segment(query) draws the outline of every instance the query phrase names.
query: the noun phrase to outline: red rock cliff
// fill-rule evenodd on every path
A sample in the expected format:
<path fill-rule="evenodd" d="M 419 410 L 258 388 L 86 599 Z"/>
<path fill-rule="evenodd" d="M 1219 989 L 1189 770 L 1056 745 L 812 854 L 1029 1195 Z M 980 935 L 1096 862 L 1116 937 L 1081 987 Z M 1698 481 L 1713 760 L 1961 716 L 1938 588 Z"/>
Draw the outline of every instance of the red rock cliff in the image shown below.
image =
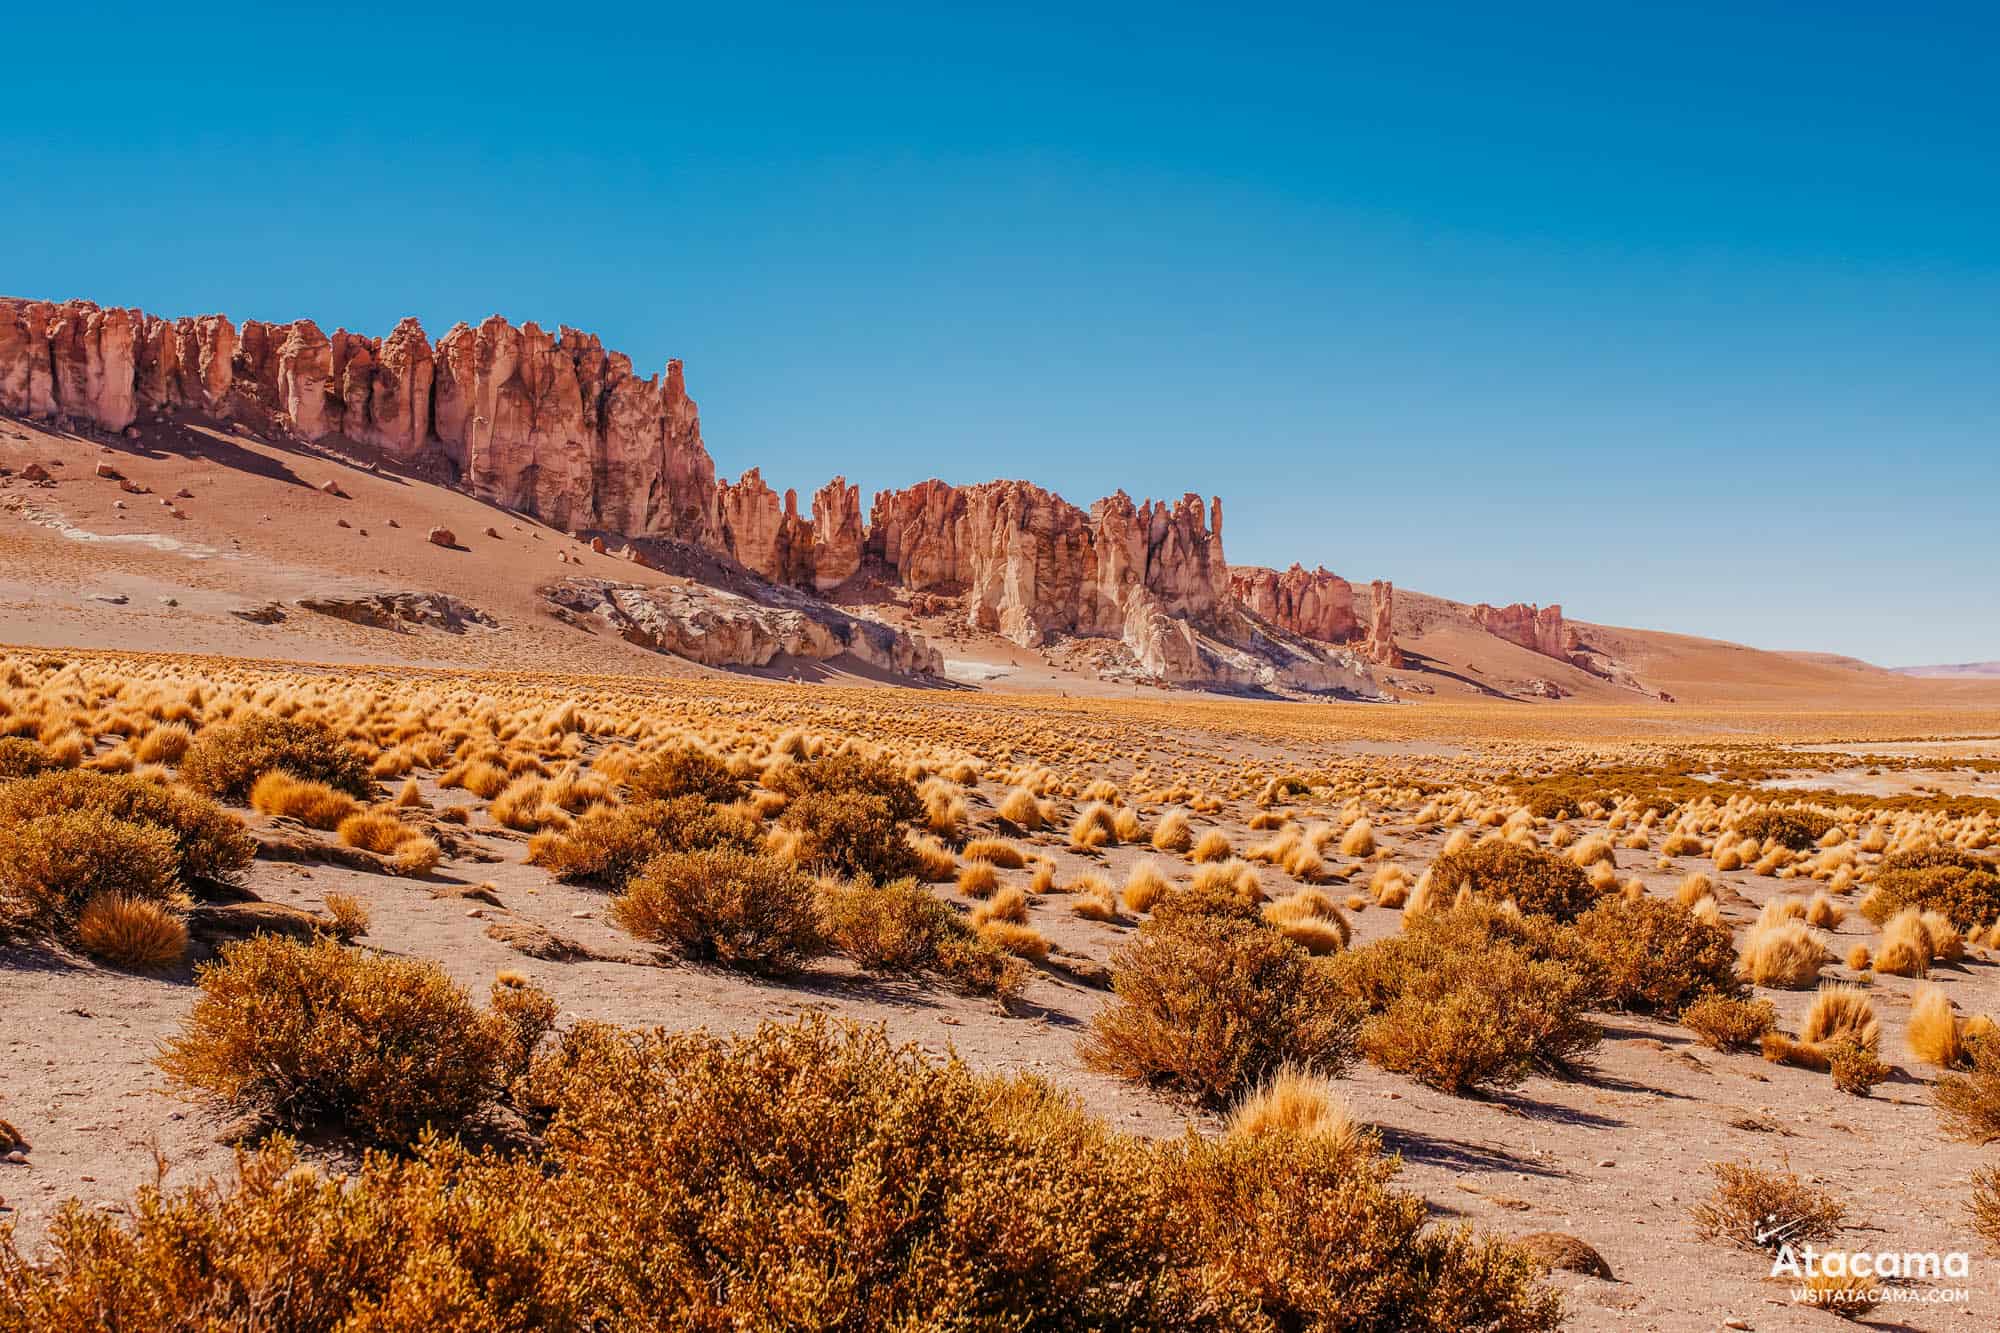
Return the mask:
<path fill-rule="evenodd" d="M 1230 573 L 1232 594 L 1252 611 L 1288 631 L 1327 643 L 1348 643 L 1360 637 L 1361 625 L 1355 609 L 1351 582 L 1322 568 L 1308 571 L 1296 563 L 1283 572 L 1260 566 L 1233 567 Z"/>
<path fill-rule="evenodd" d="M 714 473 L 677 360 L 651 379 L 634 376 L 629 357 L 605 352 L 597 338 L 566 328 L 553 336 L 530 322 L 517 328 L 496 316 L 473 328 L 460 323 L 432 345 L 416 320 L 404 320 L 383 340 L 338 330 L 330 337 L 309 319 L 274 325 L 252 320 L 238 328 L 222 315 L 164 321 L 135 310 L 0 298 L 0 410 L 35 416 L 62 416 L 117 432 L 144 412 L 184 408 L 255 418 L 311 441 L 337 435 L 378 447 L 404 463 L 441 459 L 473 494 L 562 525 L 712 543 L 716 533 Z"/>
<path fill-rule="evenodd" d="M 1471 615 L 1476 624 L 1487 632 L 1535 652 L 1559 660 L 1568 661 L 1572 643 L 1560 604 L 1538 608 L 1534 605 L 1517 603 L 1499 608 L 1481 602 L 1472 608 Z"/>

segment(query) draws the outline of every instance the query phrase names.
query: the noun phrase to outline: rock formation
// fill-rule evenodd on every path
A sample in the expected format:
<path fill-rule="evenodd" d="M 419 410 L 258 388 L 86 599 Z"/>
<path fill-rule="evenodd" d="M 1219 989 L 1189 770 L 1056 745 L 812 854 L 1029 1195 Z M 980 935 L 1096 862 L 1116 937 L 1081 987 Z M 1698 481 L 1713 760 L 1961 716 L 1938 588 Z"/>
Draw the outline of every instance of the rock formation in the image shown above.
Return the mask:
<path fill-rule="evenodd" d="M 108 431 L 124 430 L 144 413 L 188 409 L 249 419 L 311 441 L 335 436 L 376 447 L 404 464 L 434 466 L 479 497 L 541 518 L 553 525 L 712 543 L 716 537 L 714 470 L 677 360 L 660 376 L 638 378 L 626 356 L 607 352 L 593 336 L 565 328 L 553 336 L 530 322 L 517 328 L 495 315 L 475 328 L 460 323 L 432 345 L 415 319 L 406 319 L 385 339 L 337 331 L 329 337 L 310 319 L 274 325 L 252 320 L 238 327 L 220 315 L 164 321 L 137 310 L 0 298 L 0 410 L 28 416 L 63 417 Z"/>
<path fill-rule="evenodd" d="M 569 578 L 543 589 L 542 594 L 562 616 L 592 618 L 632 643 L 708 665 L 768 665 L 781 654 L 818 661 L 848 654 L 867 664 L 901 674 L 939 674 L 943 669 L 942 656 L 922 639 L 880 623 L 820 605 L 774 606 L 701 585 L 652 587 L 593 578 Z"/>
<path fill-rule="evenodd" d="M 459 323 L 433 343 L 413 318 L 380 339 L 302 321 L 234 323 L 220 315 L 164 320 L 130 309 L 0 298 L 0 411 L 123 432 L 143 417 L 189 410 L 306 440 L 342 440 L 570 532 L 661 539 L 727 558 L 778 587 L 772 600 L 728 607 L 611 587 L 565 593 L 562 606 L 615 622 L 622 632 L 701 660 L 755 661 L 758 654 L 853 652 L 892 669 L 935 669 L 937 653 L 892 644 L 878 623 L 792 605 L 776 592 L 890 585 L 961 613 L 967 624 L 1036 648 L 1066 636 L 1118 640 L 1137 674 L 1164 682 L 1370 691 L 1359 663 L 1322 645 L 1352 641 L 1360 630 L 1350 586 L 1333 575 L 1296 568 L 1234 587 L 1223 551 L 1221 500 L 1134 501 L 1121 491 L 1084 510 L 1027 481 L 998 481 L 958 488 L 937 480 L 878 494 L 864 524 L 858 489 L 838 476 L 813 495 L 810 515 L 800 515 L 796 491 L 778 495 L 755 469 L 719 484 L 677 361 L 645 380 L 591 334 L 490 318 L 475 326 Z M 1385 586 L 1379 584 L 1365 647 L 1371 661 L 1394 662 Z M 704 648 L 704 633 L 740 644 Z M 430 540 L 454 546 L 452 534 L 436 529 Z"/>
<path fill-rule="evenodd" d="M 1229 609 L 1228 571 L 1222 549 L 1220 500 L 1208 505 L 1191 493 L 1177 501 L 1136 504 L 1122 491 L 1098 502 L 1087 512 L 1042 488 L 1021 481 L 997 481 L 959 488 L 934 480 L 875 496 L 864 551 L 900 585 L 915 592 L 960 597 L 968 627 L 994 632 L 1024 646 L 1038 647 L 1061 635 L 1107 636 L 1123 640 L 1144 674 L 1168 680 L 1199 680 L 1205 670 L 1190 621 L 1213 621 Z"/>
<path fill-rule="evenodd" d="M 1498 608 L 1481 602 L 1471 608 L 1471 617 L 1482 630 L 1539 654 L 1567 662 L 1574 644 L 1559 603 L 1539 608 L 1531 604 L 1517 603 Z"/>
<path fill-rule="evenodd" d="M 1375 580 L 1370 583 L 1371 607 L 1369 624 L 1364 650 L 1367 660 L 1379 666 L 1395 669 L 1404 665 L 1404 657 L 1394 641 L 1393 583 L 1381 580 Z"/>
<path fill-rule="evenodd" d="M 1256 566 L 1231 568 L 1231 591 L 1248 609 L 1290 632 L 1325 642 L 1350 643 L 1361 636 L 1361 623 L 1356 613 L 1351 582 L 1320 567 L 1309 572 L 1296 562 L 1283 572 Z"/>

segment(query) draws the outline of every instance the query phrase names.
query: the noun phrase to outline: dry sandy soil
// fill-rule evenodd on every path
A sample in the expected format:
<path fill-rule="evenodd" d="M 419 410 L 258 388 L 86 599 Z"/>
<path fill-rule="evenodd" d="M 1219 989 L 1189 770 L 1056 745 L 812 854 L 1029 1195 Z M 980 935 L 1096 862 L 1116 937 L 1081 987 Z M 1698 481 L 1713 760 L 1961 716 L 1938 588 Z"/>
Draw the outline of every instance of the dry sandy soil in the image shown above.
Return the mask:
<path fill-rule="evenodd" d="M 1438 1213 L 1502 1235 L 1554 1229 L 1583 1237 L 1611 1263 L 1614 1281 L 1560 1274 L 1576 1329 L 1775 1329 L 1829 1327 L 1827 1314 L 1792 1309 L 1758 1258 L 1696 1240 L 1687 1209 L 1705 1191 L 1704 1166 L 1717 1160 L 1784 1162 L 1847 1199 L 1864 1244 L 1980 1253 L 1962 1210 L 1968 1172 L 1988 1154 L 1939 1135 L 1929 1097 L 1933 1071 L 1904 1056 L 1902 1031 L 1914 982 L 1886 976 L 1866 978 L 1885 1024 L 1884 1054 L 1900 1071 L 1865 1100 L 1839 1094 L 1824 1076 L 1698 1046 L 1675 1024 L 1611 1014 L 1589 1072 L 1573 1080 L 1538 1077 L 1493 1098 L 1454 1098 L 1364 1065 L 1343 1082 L 1346 1098 L 1404 1160 L 1404 1178 Z M 432 804 L 475 806 L 465 845 L 426 880 L 395 878 L 329 864 L 256 862 L 248 886 L 264 899 L 314 909 L 335 891 L 361 898 L 373 919 L 363 944 L 388 954 L 437 959 L 462 983 L 481 991 L 499 968 L 519 968 L 560 999 L 564 1018 L 737 1030 L 813 1008 L 873 1023 L 933 1051 L 955 1050 L 979 1069 L 1032 1069 L 1075 1089 L 1117 1125 L 1148 1135 L 1214 1128 L 1212 1121 L 1081 1066 L 1074 1040 L 1107 995 L 1066 970 L 1043 967 L 1009 1008 L 928 985 L 863 977 L 838 961 L 785 985 L 667 960 L 607 925 L 602 893 L 558 883 L 524 861 L 524 836 L 496 825 L 464 790 L 439 788 L 432 775 L 421 782 Z M 24 1240 L 37 1240 L 57 1203 L 72 1196 L 116 1212 L 163 1160 L 170 1185 L 232 1169 L 231 1127 L 168 1094 L 150 1060 L 193 1003 L 192 973 L 142 979 L 64 955 L 16 950 L 0 955 L 7 997 L 0 1037 L 0 1112 L 34 1143 L 29 1165 L 0 1167 L 0 1191 Z M 1149 717 L 1147 705 L 1098 704 L 1066 716 L 1062 700 L 1019 700 L 974 706 L 910 691 L 829 692 L 780 686 L 672 686 L 682 705 L 728 704 L 744 689 L 782 718 L 790 698 L 804 723 L 843 703 L 880 699 L 857 730 L 971 717 L 972 732 L 1057 724 L 1091 744 L 1120 736 L 1129 752 L 1104 767 L 1112 779 L 1165 754 L 1216 777 L 1285 761 L 1356 765 L 1507 761 L 1519 742 L 1474 734 L 1452 740 L 1300 731 L 1282 705 L 1230 705 L 1233 718 L 1263 714 L 1285 743 L 1240 723 L 1222 731 Z M 1978 1256 L 1965 1305 L 1885 1306 L 1871 1325 L 1923 1329 L 1990 1327 L 2000 1303 L 2000 1268 Z M 1061 950 L 1102 963 L 1139 922 L 1078 919 L 1066 894 L 1037 896 L 1030 918 Z M 1383 848 L 1367 863 L 1424 867 L 1446 835 L 1384 810 L 1375 817 Z M 1059 866 L 1058 885 L 1092 869 L 1117 879 L 1150 849 L 1118 846 L 1085 858 L 1049 832 L 1023 840 Z M 568 937 L 597 956 L 567 963 L 528 959 L 487 934 L 491 925 L 527 921 Z M 1969 961 L 1933 974 L 1964 1012 L 2000 1010 L 1995 965 L 1978 949 Z M 1726 921 L 1743 928 L 1766 900 L 1797 886 L 1740 870 L 1723 875 Z M 1657 869 L 1653 852 L 1620 851 L 1620 872 L 1663 894 L 1706 859 L 1689 856 Z M 1251 803 L 1239 799 L 1195 824 L 1224 831 L 1240 852 L 1269 835 L 1248 830 Z M 1811 752 L 1819 787 L 1845 782 L 1864 767 L 1829 744 Z M 1372 905 L 1352 914 L 1359 944 L 1399 930 L 1401 913 Z M 988 826 L 1000 788 L 987 783 L 968 793 L 972 828 Z M 1785 1028 L 1795 1030 L 1811 992 L 1771 991 Z M 1953 742 L 1943 763 L 2000 757 L 2000 742 Z M 1853 913 L 1834 933 L 1837 951 L 1874 933 Z M 1917 767 L 1886 775 L 1907 792 L 1939 776 Z M 1958 774 L 1959 785 L 2000 796 L 1994 774 Z M 484 883 L 499 905 L 459 897 L 460 888 Z M 1177 880 L 1190 872 L 1180 857 L 1158 857 Z M 1286 809 L 1304 820 L 1317 808 L 1309 795 Z M 1282 892 L 1287 877 L 1264 867 L 1267 889 Z M 1884 746 L 1846 741 L 1851 751 L 1876 755 Z M 1993 717 L 1969 720 L 1991 738 Z"/>

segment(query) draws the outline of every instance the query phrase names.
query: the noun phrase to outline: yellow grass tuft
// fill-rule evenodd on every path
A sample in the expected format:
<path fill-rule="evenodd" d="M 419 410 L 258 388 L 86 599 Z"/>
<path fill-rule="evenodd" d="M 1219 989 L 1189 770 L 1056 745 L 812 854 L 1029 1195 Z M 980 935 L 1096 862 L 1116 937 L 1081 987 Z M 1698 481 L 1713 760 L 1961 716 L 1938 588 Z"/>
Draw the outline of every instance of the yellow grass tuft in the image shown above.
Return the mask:
<path fill-rule="evenodd" d="M 158 900 L 101 892 L 85 903 L 76 925 L 77 941 L 87 954 L 118 967 L 141 972 L 160 972 L 178 965 L 186 955 L 189 933 L 177 914 Z"/>

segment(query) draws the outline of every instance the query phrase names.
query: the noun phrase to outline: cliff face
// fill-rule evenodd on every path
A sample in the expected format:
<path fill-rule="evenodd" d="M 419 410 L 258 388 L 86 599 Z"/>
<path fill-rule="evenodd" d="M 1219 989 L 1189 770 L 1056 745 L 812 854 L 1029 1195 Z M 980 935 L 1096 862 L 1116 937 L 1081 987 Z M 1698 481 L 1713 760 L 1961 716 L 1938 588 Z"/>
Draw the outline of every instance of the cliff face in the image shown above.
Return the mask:
<path fill-rule="evenodd" d="M 1215 622 L 1229 606 L 1228 572 L 1222 549 L 1220 500 L 1208 505 L 1191 493 L 1177 501 L 1134 503 L 1123 491 L 1096 503 L 1088 512 L 1033 484 L 1005 480 L 958 488 L 935 480 L 875 496 L 864 549 L 906 588 L 963 597 L 967 623 L 1027 646 L 1040 646 L 1056 635 L 1100 635 L 1121 638 L 1147 674 L 1173 679 L 1198 679 L 1203 668 L 1191 635 L 1181 633 L 1176 621 Z"/>
<path fill-rule="evenodd" d="M 1231 592 L 1253 612 L 1291 632 L 1325 642 L 1347 644 L 1360 636 L 1361 625 L 1355 609 L 1351 582 L 1320 567 L 1309 572 L 1297 563 L 1282 571 L 1252 566 L 1231 568 Z"/>
<path fill-rule="evenodd" d="M 677 360 L 660 376 L 637 378 L 627 357 L 605 351 L 595 337 L 566 328 L 553 336 L 530 322 L 517 328 L 496 316 L 474 328 L 460 323 L 432 345 L 417 321 L 406 319 L 385 339 L 337 331 L 330 338 L 308 319 L 280 325 L 247 320 L 239 328 L 220 315 L 164 321 L 135 310 L 0 298 L 0 410 L 42 417 L 64 416 L 111 431 L 123 430 L 148 411 L 190 408 L 222 416 L 241 416 L 312 441 L 336 435 L 377 447 L 403 463 L 440 462 L 472 494 L 564 526 L 711 543 L 716 532 L 714 471 Z"/>
<path fill-rule="evenodd" d="M 1359 627 L 1346 581 L 1296 568 L 1250 590 L 1264 622 L 1243 615 L 1223 552 L 1220 499 L 1136 502 L 1120 491 L 1084 510 L 1031 483 L 1004 480 L 959 488 L 937 481 L 878 494 L 864 524 L 858 489 L 837 476 L 815 494 L 805 516 L 793 491 L 778 495 L 753 468 L 735 482 L 718 482 L 677 360 L 649 379 L 590 334 L 490 318 L 476 326 L 459 323 L 433 343 L 415 319 L 405 319 L 385 338 L 321 329 L 311 321 L 234 323 L 220 315 L 164 320 L 137 310 L 0 298 L 0 410 L 124 431 L 147 415 L 188 409 L 313 441 L 336 438 L 376 448 L 392 460 L 452 480 L 478 497 L 563 527 L 675 540 L 728 556 L 771 582 L 825 595 L 860 576 L 962 600 L 967 624 L 1033 647 L 1062 635 L 1121 639 L 1140 673 L 1172 682 L 1369 690 L 1354 659 L 1290 637 L 1348 642 Z"/>
<path fill-rule="evenodd" d="M 1535 652 L 1562 661 L 1570 661 L 1571 636 L 1559 603 L 1539 608 L 1533 605 L 1517 603 L 1499 608 L 1481 602 L 1472 608 L 1471 615 L 1477 625 L 1487 632 Z"/>

